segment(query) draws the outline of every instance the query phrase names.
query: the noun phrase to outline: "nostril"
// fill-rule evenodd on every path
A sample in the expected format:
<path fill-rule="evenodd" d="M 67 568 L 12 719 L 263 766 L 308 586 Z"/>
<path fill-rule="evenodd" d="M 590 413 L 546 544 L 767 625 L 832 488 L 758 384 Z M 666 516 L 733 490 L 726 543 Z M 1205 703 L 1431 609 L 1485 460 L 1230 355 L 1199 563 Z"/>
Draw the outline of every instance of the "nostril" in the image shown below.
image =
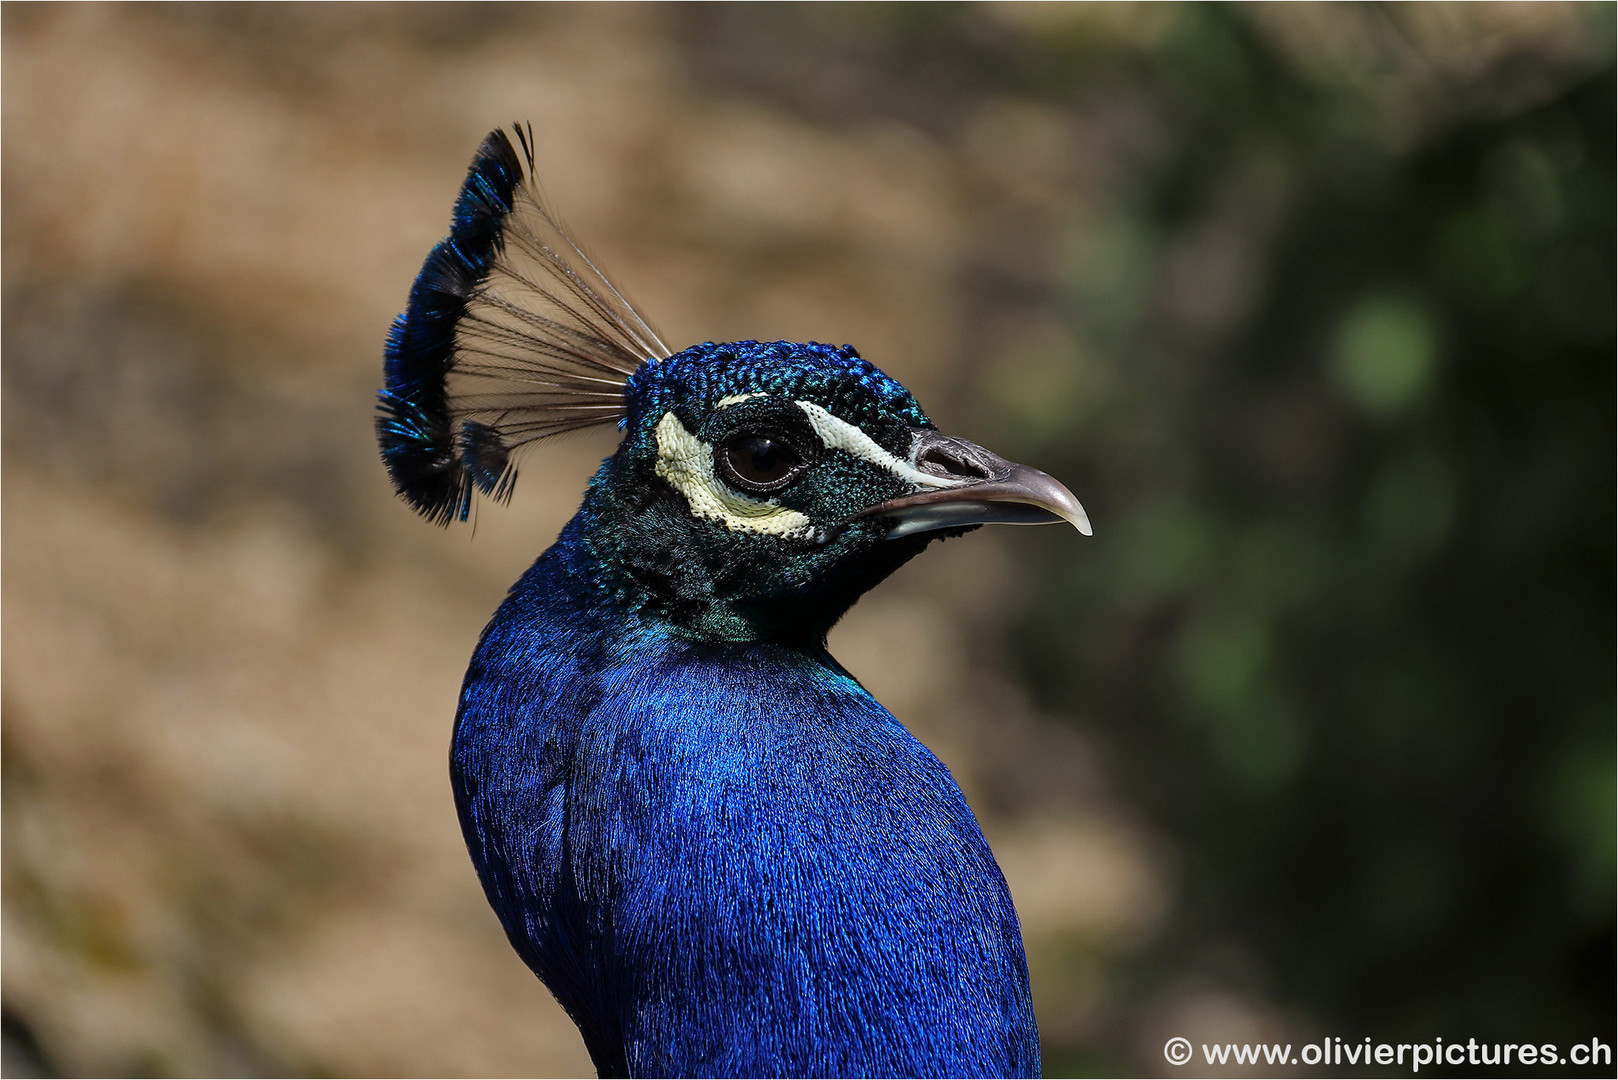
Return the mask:
<path fill-rule="evenodd" d="M 924 451 L 919 458 L 918 465 L 943 474 L 964 479 L 979 480 L 988 480 L 992 478 L 989 472 L 979 463 L 944 446 L 933 446 Z"/>

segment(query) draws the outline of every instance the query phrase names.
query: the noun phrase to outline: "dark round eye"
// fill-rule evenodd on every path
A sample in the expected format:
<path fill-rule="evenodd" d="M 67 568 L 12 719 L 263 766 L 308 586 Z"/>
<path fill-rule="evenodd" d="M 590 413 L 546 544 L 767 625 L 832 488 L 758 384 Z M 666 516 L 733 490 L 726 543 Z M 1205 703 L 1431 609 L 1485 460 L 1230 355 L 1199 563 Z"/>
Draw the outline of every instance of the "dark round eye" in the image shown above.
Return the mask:
<path fill-rule="evenodd" d="M 754 494 L 768 493 L 782 489 L 795 480 L 809 464 L 791 441 L 779 434 L 753 431 L 739 433 L 728 438 L 718 448 L 716 459 L 724 477 L 732 486 Z"/>

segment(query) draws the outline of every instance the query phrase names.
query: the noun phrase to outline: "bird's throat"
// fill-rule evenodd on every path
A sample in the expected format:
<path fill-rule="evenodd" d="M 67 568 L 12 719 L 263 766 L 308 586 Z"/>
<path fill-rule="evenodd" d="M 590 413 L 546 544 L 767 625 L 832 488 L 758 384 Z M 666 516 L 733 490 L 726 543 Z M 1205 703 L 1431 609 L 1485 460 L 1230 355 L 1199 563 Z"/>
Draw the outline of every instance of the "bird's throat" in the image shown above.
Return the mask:
<path fill-rule="evenodd" d="M 687 503 L 665 485 L 638 485 L 613 482 L 614 459 L 610 459 L 591 486 L 581 510 L 559 542 L 572 549 L 572 563 L 593 577 L 624 615 L 662 623 L 685 637 L 718 642 L 760 641 L 819 650 L 833 626 L 857 599 L 926 547 L 928 536 L 884 542 L 874 522 L 824 543 L 728 530 L 721 523 L 692 516 Z"/>

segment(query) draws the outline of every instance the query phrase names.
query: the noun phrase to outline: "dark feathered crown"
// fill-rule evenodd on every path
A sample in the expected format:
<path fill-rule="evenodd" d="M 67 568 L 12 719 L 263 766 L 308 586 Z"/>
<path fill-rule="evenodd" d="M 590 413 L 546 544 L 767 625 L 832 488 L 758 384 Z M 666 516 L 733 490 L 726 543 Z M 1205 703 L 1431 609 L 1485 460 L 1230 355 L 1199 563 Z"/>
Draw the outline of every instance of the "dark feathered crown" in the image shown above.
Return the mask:
<path fill-rule="evenodd" d="M 642 363 L 671 355 L 661 339 L 569 235 L 535 189 L 532 131 L 513 125 L 520 152 L 505 131 L 491 132 L 477 152 L 456 202 L 450 234 L 430 252 L 411 290 L 406 311 L 394 320 L 385 349 L 385 387 L 379 393 L 377 432 L 385 465 L 398 492 L 422 514 L 440 525 L 468 518 L 474 489 L 499 501 L 509 498 L 515 477 L 514 452 L 527 443 L 566 431 L 619 421 L 625 414 L 624 383 Z"/>

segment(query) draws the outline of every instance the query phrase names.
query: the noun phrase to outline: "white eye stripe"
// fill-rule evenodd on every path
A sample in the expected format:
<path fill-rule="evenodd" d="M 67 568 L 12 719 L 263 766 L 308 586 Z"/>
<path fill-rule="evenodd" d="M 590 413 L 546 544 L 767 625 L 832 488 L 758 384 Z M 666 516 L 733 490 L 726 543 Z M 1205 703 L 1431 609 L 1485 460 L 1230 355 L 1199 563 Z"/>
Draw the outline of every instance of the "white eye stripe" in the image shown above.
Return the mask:
<path fill-rule="evenodd" d="M 694 515 L 719 522 L 733 531 L 785 536 L 803 536 L 815 532 L 812 523 L 806 515 L 768 500 L 753 499 L 735 492 L 717 478 L 713 466 L 713 448 L 688 431 L 673 412 L 667 412 L 656 427 L 658 457 L 654 470 L 684 496 Z"/>
<path fill-rule="evenodd" d="M 922 487 L 941 488 L 955 487 L 967 481 L 961 478 L 943 477 L 923 472 L 908 462 L 898 458 L 871 439 L 863 430 L 835 416 L 819 405 L 805 401 L 796 401 L 797 406 L 805 413 L 814 432 L 826 448 L 841 450 L 855 457 L 875 465 L 908 482 Z"/>
<path fill-rule="evenodd" d="M 722 409 L 756 398 L 766 396 L 764 392 L 752 392 L 727 396 L 717 401 L 715 408 Z"/>

